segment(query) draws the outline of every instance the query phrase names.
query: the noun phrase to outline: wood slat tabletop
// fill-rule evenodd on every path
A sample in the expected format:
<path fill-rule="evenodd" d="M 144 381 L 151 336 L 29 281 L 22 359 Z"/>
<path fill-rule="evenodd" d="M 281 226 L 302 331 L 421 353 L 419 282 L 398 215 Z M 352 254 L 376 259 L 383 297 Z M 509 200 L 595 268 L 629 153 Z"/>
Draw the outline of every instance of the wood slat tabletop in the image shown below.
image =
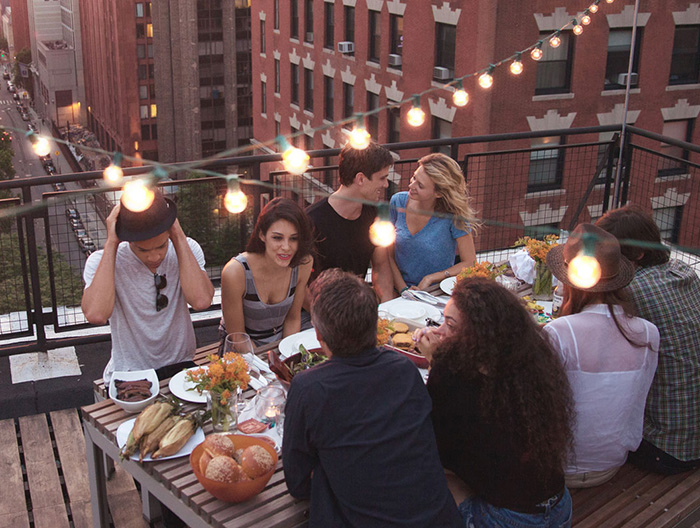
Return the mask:
<path fill-rule="evenodd" d="M 240 504 L 225 503 L 213 497 L 203 488 L 194 475 L 190 466 L 189 456 L 165 461 L 139 464 L 130 460 L 121 462 L 121 467 L 138 479 L 137 466 L 147 474 L 147 478 L 152 480 L 147 487 L 155 484 L 167 490 L 201 520 L 201 526 L 248 528 L 293 528 L 306 526 L 308 502 L 295 499 L 289 495 L 284 479 L 281 460 L 277 466 L 276 471 L 266 487 L 260 494 L 250 500 Z M 134 416 L 123 411 L 108 399 L 82 408 L 83 420 L 91 425 L 113 445 L 116 453 L 116 432 L 120 424 Z M 198 365 L 207 363 L 206 355 L 217 351 L 218 343 L 197 350 L 195 361 Z M 266 360 L 267 350 L 274 348 L 275 344 L 255 350 L 257 354 Z M 160 383 L 161 394 L 170 395 L 167 380 Z M 99 379 L 95 384 L 95 391 L 104 394 L 104 384 Z M 201 405 L 185 403 L 185 410 L 202 408 Z M 253 397 L 255 392 L 250 389 L 243 394 L 247 398 Z M 204 430 L 205 434 L 211 433 L 211 424 L 206 424 Z"/>

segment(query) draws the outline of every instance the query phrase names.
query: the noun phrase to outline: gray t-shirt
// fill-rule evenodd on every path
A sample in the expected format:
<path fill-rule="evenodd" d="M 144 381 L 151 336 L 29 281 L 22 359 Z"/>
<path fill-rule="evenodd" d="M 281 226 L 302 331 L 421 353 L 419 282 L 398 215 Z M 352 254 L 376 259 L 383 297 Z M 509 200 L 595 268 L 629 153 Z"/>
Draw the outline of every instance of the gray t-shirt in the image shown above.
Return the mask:
<path fill-rule="evenodd" d="M 112 355 L 102 375 L 107 383 L 110 379 L 112 372 L 138 370 L 152 368 L 156 369 L 164 366 L 193 359 L 196 347 L 196 341 L 187 303 L 181 288 L 177 255 L 170 240 L 167 255 L 156 271 L 161 275 L 166 275 L 167 285 L 161 292 L 169 298 L 168 307 L 156 312 L 156 291 L 153 272 L 132 252 L 128 242 L 121 242 L 118 246 L 115 269 L 115 287 L 116 293 L 113 313 L 109 319 L 112 337 Z M 90 255 L 86 263 L 84 274 L 86 288 L 90 286 L 103 254 L 102 249 Z M 188 244 L 200 267 L 204 269 L 205 261 L 203 251 L 196 241 L 187 237 Z"/>

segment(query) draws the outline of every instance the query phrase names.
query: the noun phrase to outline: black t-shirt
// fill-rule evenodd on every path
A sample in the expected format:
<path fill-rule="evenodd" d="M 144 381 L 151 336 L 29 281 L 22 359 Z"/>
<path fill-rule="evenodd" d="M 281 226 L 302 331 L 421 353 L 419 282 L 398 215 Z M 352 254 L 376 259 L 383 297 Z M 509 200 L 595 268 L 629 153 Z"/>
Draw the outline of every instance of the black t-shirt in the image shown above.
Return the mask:
<path fill-rule="evenodd" d="M 375 207 L 363 204 L 360 216 L 354 220 L 348 220 L 339 215 L 328 202 L 328 197 L 308 207 L 306 211 L 312 221 L 316 241 L 317 257 L 314 263 L 314 276 L 326 269 L 333 268 L 340 268 L 364 278 L 366 274 L 375 247 L 369 239 L 369 229 L 376 217 L 377 213 Z"/>
<path fill-rule="evenodd" d="M 432 417 L 438 448 L 443 466 L 458 475 L 474 493 L 493 506 L 525 512 L 561 491 L 564 487 L 563 469 L 548 475 L 543 474 L 530 463 L 524 461 L 527 457 L 522 448 L 522 443 L 508 430 L 491 420 L 481 418 L 479 407 L 480 383 L 476 380 L 463 380 L 438 360 L 433 365 L 427 385 L 433 404 Z"/>

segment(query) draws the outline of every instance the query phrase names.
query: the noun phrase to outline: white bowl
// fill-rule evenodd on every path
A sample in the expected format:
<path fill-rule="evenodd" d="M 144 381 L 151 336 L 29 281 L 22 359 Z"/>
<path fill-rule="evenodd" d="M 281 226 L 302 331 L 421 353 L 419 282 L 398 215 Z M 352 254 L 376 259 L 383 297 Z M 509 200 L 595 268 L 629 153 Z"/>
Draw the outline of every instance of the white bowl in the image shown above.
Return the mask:
<path fill-rule="evenodd" d="M 155 369 L 146 369 L 148 370 L 130 371 L 117 371 L 113 372 L 109 386 L 109 397 L 121 408 L 125 411 L 131 413 L 136 413 L 140 412 L 156 399 L 160 391 L 159 381 Z M 144 400 L 136 402 L 128 402 L 117 399 L 117 390 L 115 384 L 115 380 L 128 381 L 139 380 L 142 379 L 148 379 L 151 383 L 151 396 Z"/>

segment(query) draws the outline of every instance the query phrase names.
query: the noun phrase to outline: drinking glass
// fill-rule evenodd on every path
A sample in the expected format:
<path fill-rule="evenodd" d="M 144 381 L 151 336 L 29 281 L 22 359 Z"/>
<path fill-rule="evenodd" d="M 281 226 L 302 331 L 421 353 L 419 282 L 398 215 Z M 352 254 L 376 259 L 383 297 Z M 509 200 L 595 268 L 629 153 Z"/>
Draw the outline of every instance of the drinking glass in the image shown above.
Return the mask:
<path fill-rule="evenodd" d="M 224 346 L 224 353 L 233 352 L 241 355 L 245 361 L 249 370 L 253 366 L 252 362 L 252 358 L 254 351 L 253 345 L 249 335 L 243 332 L 235 332 L 227 335 Z M 240 389 L 238 389 L 236 401 L 236 407 L 239 415 L 244 412 L 247 406 L 247 403 Z"/>
<path fill-rule="evenodd" d="M 266 386 L 258 390 L 255 402 L 255 407 L 256 417 L 265 423 L 280 424 L 280 419 L 284 412 L 285 400 L 285 394 L 281 387 L 277 386 Z"/>

